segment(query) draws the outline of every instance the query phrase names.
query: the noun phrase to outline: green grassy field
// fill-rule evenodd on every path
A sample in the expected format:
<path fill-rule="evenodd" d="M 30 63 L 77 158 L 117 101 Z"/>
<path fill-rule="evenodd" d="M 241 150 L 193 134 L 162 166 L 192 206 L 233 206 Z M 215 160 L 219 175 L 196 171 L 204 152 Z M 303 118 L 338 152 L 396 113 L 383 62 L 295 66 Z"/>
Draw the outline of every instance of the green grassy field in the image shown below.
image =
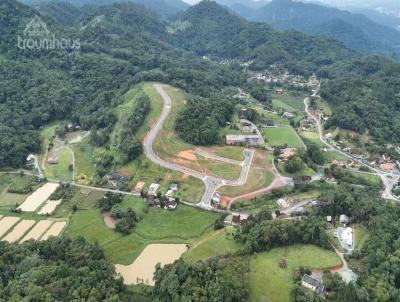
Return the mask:
<path fill-rule="evenodd" d="M 201 260 L 206 260 L 213 257 L 223 255 L 229 252 L 233 252 L 238 250 L 244 247 L 233 240 L 232 235 L 235 229 L 231 228 L 224 228 L 224 229 L 210 233 L 206 237 L 202 238 L 191 247 L 183 256 L 184 261 L 195 262 Z"/>
<path fill-rule="evenodd" d="M 243 147 L 229 146 L 230 147 L 224 146 L 216 146 L 212 147 L 201 147 L 201 149 L 211 154 L 212 154 L 226 158 L 241 161 L 245 160 L 243 155 L 244 149 Z"/>
<path fill-rule="evenodd" d="M 382 181 L 380 177 L 376 175 L 372 174 L 363 173 L 359 172 L 351 171 L 350 173 L 357 178 L 362 180 L 366 182 L 366 184 L 373 186 L 382 186 Z"/>
<path fill-rule="evenodd" d="M 296 133 L 293 128 L 289 127 L 285 128 L 266 128 L 262 130 L 262 132 L 268 143 L 273 146 L 282 146 L 286 144 L 287 144 L 288 147 L 297 148 L 304 148 L 305 146 L 301 139 L 299 137 Z"/>
<path fill-rule="evenodd" d="M 323 147 L 325 146 L 323 142 L 321 141 L 318 133 L 317 132 L 307 131 L 303 131 L 302 133 L 301 131 L 301 136 L 307 141 L 312 144 L 315 144 L 322 148 Z"/>
<path fill-rule="evenodd" d="M 113 230 L 107 228 L 105 224 L 102 216 L 98 209 L 94 208 L 92 203 L 84 201 L 80 205 L 78 211 L 73 214 L 68 229 L 68 234 L 72 237 L 82 236 L 90 240 L 98 243 L 104 250 L 106 255 L 113 263 L 128 264 L 132 263 L 134 260 L 147 245 L 151 243 L 191 243 L 212 230 L 213 222 L 220 215 L 199 210 L 183 205 L 179 205 L 176 211 L 169 211 L 157 208 L 150 208 L 148 213 L 144 213 L 143 204 L 143 199 L 133 197 L 124 200 L 123 205 L 133 207 L 143 218 L 137 225 L 131 234 L 127 236 L 123 236 Z"/>
<path fill-rule="evenodd" d="M 295 173 L 289 173 L 285 170 L 285 166 L 284 163 L 279 163 L 277 166 L 278 171 L 283 175 L 289 177 L 306 175 L 307 176 L 312 176 L 316 174 L 316 172 L 308 166 L 304 165 L 305 168 L 302 170 Z"/>
<path fill-rule="evenodd" d="M 95 148 L 85 141 L 77 144 L 71 145 L 71 149 L 74 151 L 76 164 L 76 181 L 81 184 L 90 184 L 93 180 L 95 173 L 96 168 L 93 156 L 94 149 Z"/>
<path fill-rule="evenodd" d="M 358 224 L 357 224 L 353 226 L 354 230 L 355 244 L 355 248 L 356 250 L 360 250 L 368 239 L 369 239 L 370 235 L 368 230 L 362 225 Z"/>
<path fill-rule="evenodd" d="M 252 256 L 250 263 L 249 283 L 250 301 L 289 302 L 291 290 L 294 285 L 292 277 L 293 272 L 300 266 L 304 266 L 312 268 L 323 268 L 332 267 L 340 264 L 340 260 L 333 252 L 325 250 L 315 246 L 309 245 L 296 245 L 289 247 L 275 248 L 268 252 L 265 252 Z M 279 262 L 283 257 L 287 263 L 287 268 L 283 269 L 279 268 Z"/>
<path fill-rule="evenodd" d="M 62 149 L 58 154 L 57 157 L 58 163 L 54 165 L 45 164 L 46 168 L 44 172 L 46 177 L 63 181 L 71 181 L 72 179 L 72 172 L 69 168 L 69 167 L 72 163 L 72 156 L 70 152 L 66 149 Z"/>
<path fill-rule="evenodd" d="M 272 97 L 272 103 L 274 107 L 283 109 L 283 110 L 291 112 L 304 112 L 305 108 L 304 105 L 304 101 L 305 95 L 297 95 L 287 94 L 281 95 L 273 94 Z"/>

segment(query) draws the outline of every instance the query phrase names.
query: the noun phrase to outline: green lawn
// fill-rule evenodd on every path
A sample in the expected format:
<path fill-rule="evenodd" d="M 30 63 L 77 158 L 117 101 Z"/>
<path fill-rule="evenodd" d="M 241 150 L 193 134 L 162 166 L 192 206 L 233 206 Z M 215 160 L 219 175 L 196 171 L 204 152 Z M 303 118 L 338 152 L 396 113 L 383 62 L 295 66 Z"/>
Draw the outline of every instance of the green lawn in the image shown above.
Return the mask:
<path fill-rule="evenodd" d="M 382 186 L 382 181 L 380 177 L 376 175 L 372 174 L 358 172 L 352 171 L 350 173 L 357 178 L 361 180 L 367 184 L 373 186 L 378 186 L 376 187 Z"/>
<path fill-rule="evenodd" d="M 268 252 L 265 252 L 252 256 L 250 263 L 249 283 L 250 301 L 288 302 L 291 301 L 290 295 L 294 282 L 292 276 L 293 272 L 300 266 L 304 266 L 312 268 L 323 268 L 332 267 L 340 264 L 340 259 L 333 252 L 325 250 L 315 246 L 309 245 L 295 245 L 290 247 L 275 248 Z M 279 262 L 283 257 L 287 263 L 287 268 L 283 269 L 279 268 Z"/>
<path fill-rule="evenodd" d="M 70 171 L 69 167 L 72 163 L 72 156 L 70 152 L 66 149 L 63 149 L 58 153 L 57 157 L 58 163 L 54 165 L 52 165 L 46 164 L 45 176 L 52 179 L 55 179 L 63 181 L 71 181 L 72 179 L 72 171 Z"/>
<path fill-rule="evenodd" d="M 82 142 L 77 144 L 71 145 L 72 150 L 74 151 L 76 164 L 76 182 L 83 184 L 89 184 L 93 181 L 96 169 L 95 164 L 93 157 L 94 147 L 86 142 Z"/>
<path fill-rule="evenodd" d="M 295 111 L 300 112 L 304 112 L 305 109 L 304 104 L 304 100 L 305 96 L 303 95 L 298 96 L 298 95 L 287 94 L 281 95 L 274 94 L 272 97 L 272 102 L 273 106 L 277 108 L 281 108 L 286 111 L 295 112 Z"/>
<path fill-rule="evenodd" d="M 278 170 L 282 175 L 290 177 L 297 176 L 307 175 L 308 176 L 312 176 L 316 174 L 316 172 L 312 169 L 304 164 L 304 169 L 295 173 L 288 173 L 285 169 L 285 164 L 283 163 L 279 163 L 277 167 Z"/>
<path fill-rule="evenodd" d="M 369 239 L 370 235 L 368 230 L 362 225 L 358 224 L 357 224 L 353 226 L 354 228 L 355 245 L 355 249 L 360 250 L 368 239 Z"/>
<path fill-rule="evenodd" d="M 103 218 L 98 209 L 89 207 L 85 209 L 78 210 L 72 217 L 68 230 L 68 234 L 72 237 L 82 236 L 99 244 L 104 250 L 106 255 L 113 263 L 130 264 L 138 256 L 145 246 L 151 243 L 191 243 L 212 230 L 212 225 L 219 215 L 214 213 L 199 210 L 183 205 L 179 205 L 176 211 L 169 211 L 157 208 L 150 208 L 149 211 L 137 225 L 132 233 L 127 236 L 123 236 L 113 230 L 108 229 L 104 223 Z M 138 200 L 124 200 L 125 205 L 130 203 L 143 202 Z M 79 208 L 83 208 L 82 204 Z"/>
<path fill-rule="evenodd" d="M 194 262 L 201 260 L 205 260 L 213 257 L 223 255 L 229 252 L 233 252 L 238 250 L 243 247 L 242 245 L 233 240 L 232 235 L 235 229 L 231 228 L 224 228 L 224 229 L 208 234 L 193 245 L 189 251 L 182 256 L 185 261 Z"/>
<path fill-rule="evenodd" d="M 321 141 L 318 133 L 317 132 L 307 131 L 303 131 L 302 133 L 301 131 L 301 136 L 307 141 L 312 144 L 315 144 L 322 148 L 323 147 L 325 146 L 323 142 Z"/>
<path fill-rule="evenodd" d="M 280 146 L 287 145 L 288 147 L 297 148 L 304 148 L 305 146 L 303 142 L 299 137 L 293 128 L 289 127 L 284 127 L 286 128 L 266 128 L 262 130 L 262 132 L 268 143 L 273 146 Z"/>
<path fill-rule="evenodd" d="M 215 154 L 215 155 L 230 159 L 241 161 L 245 160 L 243 155 L 244 149 L 243 147 L 231 146 L 216 146 L 214 147 L 201 147 L 201 149 L 211 154 Z"/>

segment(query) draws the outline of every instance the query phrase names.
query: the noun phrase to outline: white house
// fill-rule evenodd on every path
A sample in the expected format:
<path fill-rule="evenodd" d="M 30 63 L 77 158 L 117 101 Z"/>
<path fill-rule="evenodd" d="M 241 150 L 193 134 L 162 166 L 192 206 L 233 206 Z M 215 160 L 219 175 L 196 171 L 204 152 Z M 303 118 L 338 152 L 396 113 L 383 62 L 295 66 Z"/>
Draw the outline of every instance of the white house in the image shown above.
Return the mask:
<path fill-rule="evenodd" d="M 322 293 L 324 288 L 324 287 L 321 282 L 317 279 L 314 278 L 309 275 L 305 274 L 302 279 L 302 285 L 307 288 L 317 293 Z"/>
<path fill-rule="evenodd" d="M 156 195 L 158 190 L 160 186 L 159 184 L 154 183 L 152 184 L 151 184 L 148 191 L 148 195 Z"/>

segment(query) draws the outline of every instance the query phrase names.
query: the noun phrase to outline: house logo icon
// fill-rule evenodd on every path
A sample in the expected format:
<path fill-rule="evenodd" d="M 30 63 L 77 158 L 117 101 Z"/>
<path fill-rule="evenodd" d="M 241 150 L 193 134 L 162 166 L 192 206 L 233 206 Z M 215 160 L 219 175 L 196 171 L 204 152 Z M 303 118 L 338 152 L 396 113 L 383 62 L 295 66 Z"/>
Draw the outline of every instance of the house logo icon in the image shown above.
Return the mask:
<path fill-rule="evenodd" d="M 28 23 L 27 24 L 25 29 L 23 32 L 25 36 L 35 37 L 40 36 L 46 36 L 50 33 L 45 22 L 43 22 L 37 15 Z"/>

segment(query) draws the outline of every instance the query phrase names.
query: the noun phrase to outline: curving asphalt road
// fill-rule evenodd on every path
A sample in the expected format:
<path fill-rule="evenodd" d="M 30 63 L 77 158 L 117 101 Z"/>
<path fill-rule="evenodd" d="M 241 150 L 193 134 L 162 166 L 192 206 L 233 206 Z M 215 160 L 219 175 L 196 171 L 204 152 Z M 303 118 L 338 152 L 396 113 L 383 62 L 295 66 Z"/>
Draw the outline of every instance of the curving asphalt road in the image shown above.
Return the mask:
<path fill-rule="evenodd" d="M 204 174 L 186 167 L 175 164 L 162 159 L 153 151 L 153 144 L 158 134 L 162 128 L 171 111 L 172 102 L 170 97 L 164 90 L 162 84 L 153 84 L 153 86 L 161 96 L 164 103 L 162 112 L 160 118 L 151 129 L 144 140 L 144 152 L 148 159 L 157 164 L 165 168 L 183 173 L 192 176 L 201 180 L 205 183 L 206 190 L 201 202 L 196 205 L 205 209 L 212 209 L 211 200 L 218 188 L 225 186 L 241 186 L 246 183 L 249 172 L 254 154 L 254 151 L 246 149 L 244 152 L 244 160 L 242 164 L 242 169 L 239 178 L 233 181 L 215 177 Z"/>

